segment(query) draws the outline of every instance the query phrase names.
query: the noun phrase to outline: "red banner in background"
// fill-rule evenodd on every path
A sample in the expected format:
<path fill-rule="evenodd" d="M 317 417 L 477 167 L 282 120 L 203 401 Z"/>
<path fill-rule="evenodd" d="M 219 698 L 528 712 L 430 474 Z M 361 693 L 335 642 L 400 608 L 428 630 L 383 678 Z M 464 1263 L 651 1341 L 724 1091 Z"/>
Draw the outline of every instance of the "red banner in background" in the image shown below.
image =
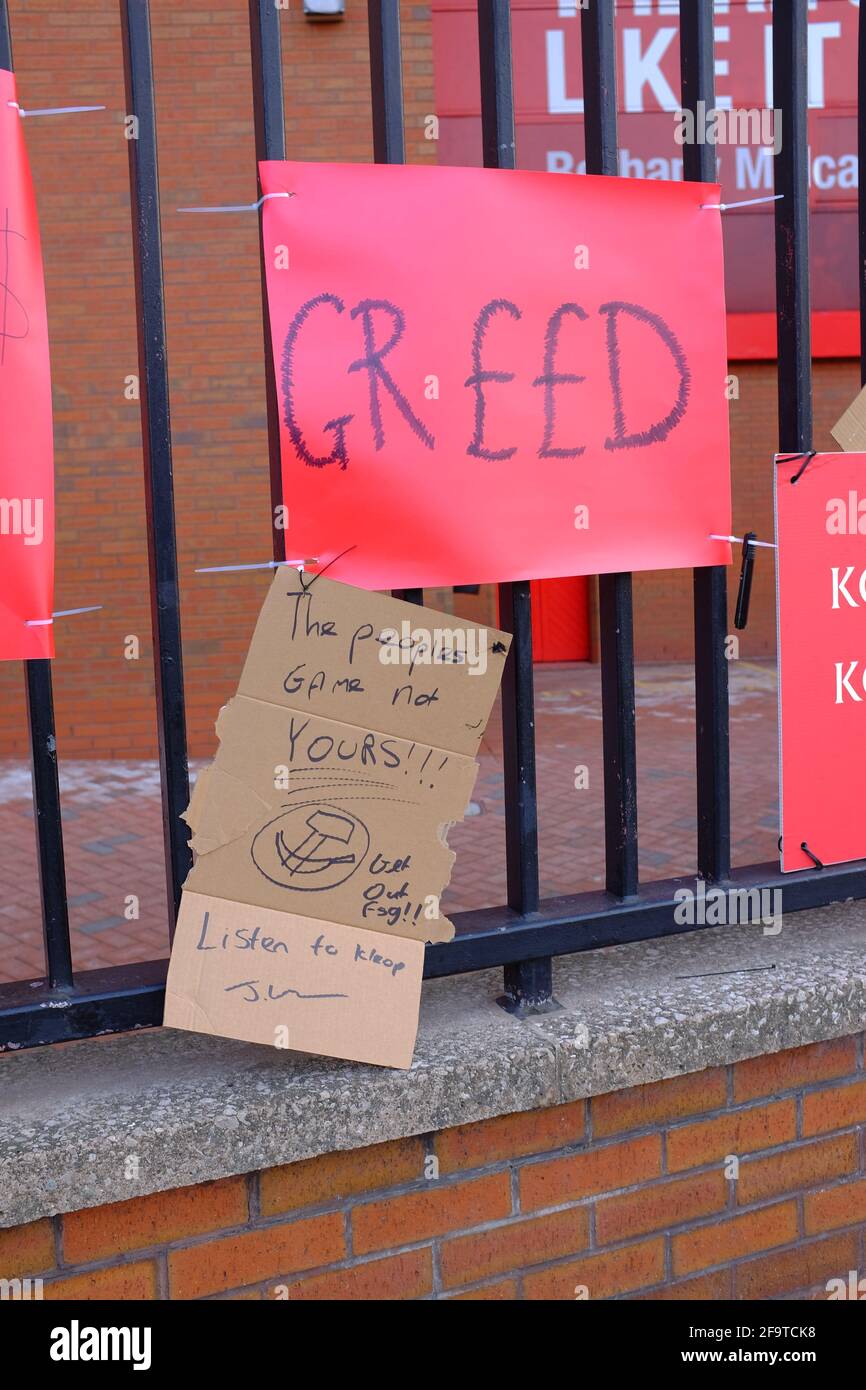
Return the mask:
<path fill-rule="evenodd" d="M 809 0 L 807 36 L 810 250 L 815 356 L 859 355 L 857 209 L 859 167 L 856 112 L 859 3 L 855 0 Z M 585 167 L 580 5 L 571 0 L 523 0 L 512 8 L 516 143 L 519 168 L 578 175 Z M 618 173 L 629 178 L 681 179 L 684 147 L 676 142 L 676 113 L 680 100 L 679 0 L 618 0 L 615 42 L 618 108 Z M 773 195 L 772 0 L 716 0 L 714 7 L 715 102 L 731 119 L 714 148 L 725 203 Z M 482 164 L 477 13 L 474 0 L 432 0 L 436 127 L 424 131 L 442 165 Z M 771 204 L 746 207 L 724 218 L 730 356 L 775 358 L 774 209 Z"/>
<path fill-rule="evenodd" d="M 28 626 L 28 622 L 50 620 L 53 606 L 54 529 L 53 432 L 48 335 L 42 260 L 35 203 L 13 74 L 0 69 L 0 660 L 51 657 L 54 653 L 52 625 Z"/>
<path fill-rule="evenodd" d="M 490 170 L 263 162 L 265 260 L 279 403 L 288 553 L 296 559 L 316 558 L 334 577 L 369 588 L 430 586 L 729 563 L 729 546 L 708 537 L 730 532 L 730 484 L 722 253 L 718 187 Z"/>
<path fill-rule="evenodd" d="M 776 519 L 781 788 L 782 870 L 814 868 L 813 855 L 825 865 L 866 858 L 866 819 L 863 796 L 866 779 L 866 489 L 866 453 L 817 454 L 800 473 L 804 459 L 779 457 L 776 462 Z"/>

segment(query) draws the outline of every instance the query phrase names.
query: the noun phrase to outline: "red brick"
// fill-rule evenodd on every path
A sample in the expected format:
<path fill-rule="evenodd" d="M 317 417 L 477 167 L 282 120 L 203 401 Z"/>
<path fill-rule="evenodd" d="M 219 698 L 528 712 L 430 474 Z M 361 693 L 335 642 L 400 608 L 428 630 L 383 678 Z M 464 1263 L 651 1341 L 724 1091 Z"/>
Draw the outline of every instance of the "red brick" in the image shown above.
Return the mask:
<path fill-rule="evenodd" d="M 443 1243 L 441 1254 L 442 1281 L 447 1288 L 478 1282 L 502 1273 L 518 1270 L 580 1250 L 588 1244 L 589 1232 L 588 1211 L 584 1208 L 573 1208 L 546 1216 L 512 1222 L 486 1231 L 460 1237 Z"/>
<path fill-rule="evenodd" d="M 659 1184 L 644 1185 L 633 1192 L 599 1201 L 596 1206 L 596 1231 L 599 1244 L 615 1243 L 632 1237 L 675 1226 L 725 1210 L 728 1196 L 728 1183 L 721 1169 Z"/>
<path fill-rule="evenodd" d="M 192 1236 L 243 1224 L 249 1218 L 245 1178 L 239 1177 L 190 1187 L 160 1192 L 118 1203 L 71 1213 L 63 1217 L 63 1258 L 68 1265 L 93 1262 L 112 1255 L 168 1243 Z"/>
<path fill-rule="evenodd" d="M 423 1175 L 424 1149 L 420 1139 L 410 1138 L 345 1152 L 335 1152 L 262 1172 L 260 1179 L 260 1202 L 263 1215 L 274 1215 L 284 1211 L 333 1202 L 361 1193 L 401 1185 Z"/>
<path fill-rule="evenodd" d="M 729 1268 L 687 1279 L 671 1282 L 662 1288 L 643 1293 L 635 1294 L 636 1298 L 644 1300 L 695 1301 L 729 1301 L 732 1296 L 733 1269 Z"/>
<path fill-rule="evenodd" d="M 802 1144 L 764 1158 L 743 1161 L 740 1165 L 739 1176 L 734 1185 L 738 1204 L 742 1206 L 784 1193 L 802 1190 L 855 1171 L 858 1164 L 858 1143 L 855 1133 L 810 1143 Z"/>
<path fill-rule="evenodd" d="M 168 1258 L 171 1298 L 190 1299 L 341 1261 L 346 1255 L 343 1216 L 337 1212 L 199 1243 L 187 1248 L 171 1251 Z"/>
<path fill-rule="evenodd" d="M 356 1206 L 352 1213 L 353 1248 L 360 1254 L 412 1243 L 502 1218 L 510 1214 L 512 1205 L 509 1173 L 503 1172 L 475 1179 L 445 1183 L 431 1181 L 424 1190 Z"/>
<path fill-rule="evenodd" d="M 796 1202 L 788 1201 L 707 1225 L 674 1236 L 672 1240 L 673 1271 L 677 1275 L 685 1275 L 707 1267 L 718 1265 L 776 1246 L 782 1246 L 795 1240 L 798 1234 Z"/>
<path fill-rule="evenodd" d="M 850 1085 L 845 1085 L 806 1095 L 803 1100 L 803 1133 L 807 1135 L 848 1128 L 866 1121 L 866 1080 Z"/>
<path fill-rule="evenodd" d="M 734 1066 L 734 1096 L 737 1103 L 765 1096 L 776 1096 L 785 1091 L 826 1080 L 844 1077 L 856 1071 L 857 1063 L 856 1038 L 847 1037 L 748 1059 Z"/>
<path fill-rule="evenodd" d="M 54 1268 L 55 1262 L 54 1236 L 51 1220 L 44 1219 L 16 1227 L 0 1229 L 0 1277 L 23 1277 L 41 1274 Z"/>
<path fill-rule="evenodd" d="M 819 1241 L 800 1242 L 795 1249 L 779 1252 L 735 1266 L 735 1300 L 769 1299 L 811 1288 L 819 1282 L 835 1277 L 846 1278 L 849 1270 L 859 1268 L 859 1239 L 856 1233 L 851 1233 Z"/>
<path fill-rule="evenodd" d="M 443 1173 L 461 1169 L 470 1169 L 515 1157 L 539 1153 L 577 1143 L 584 1136 L 585 1120 L 585 1104 L 580 1101 L 537 1111 L 505 1115 L 493 1119 L 442 1131 L 435 1137 L 435 1150 Z"/>
<path fill-rule="evenodd" d="M 623 1143 L 604 1145 L 584 1153 L 543 1162 L 526 1164 L 520 1170 L 521 1208 L 527 1211 L 559 1205 L 567 1201 L 576 1200 L 598 1193 L 628 1187 L 661 1175 L 661 1141 L 659 1136 L 646 1136 Z"/>
<path fill-rule="evenodd" d="M 656 1083 L 635 1087 L 592 1098 L 592 1133 L 596 1139 L 631 1130 L 654 1126 L 698 1113 L 705 1113 L 725 1106 L 727 1089 L 725 1069 L 714 1069 L 681 1076 Z"/>
<path fill-rule="evenodd" d="M 516 1281 L 512 1279 L 503 1279 L 490 1284 L 471 1290 L 449 1295 L 449 1301 L 517 1301 L 520 1296 Z"/>
<path fill-rule="evenodd" d="M 433 1284 L 432 1253 L 429 1247 L 353 1265 L 345 1269 L 329 1271 L 289 1284 L 287 1290 L 288 1300 L 325 1301 L 390 1301 L 418 1299 L 431 1292 Z M 271 1299 L 286 1297 L 278 1285 L 267 1290 Z"/>
<path fill-rule="evenodd" d="M 45 1282 L 43 1299 L 70 1301 L 125 1301 L 154 1300 L 157 1296 L 156 1265 L 150 1261 L 141 1261 L 74 1275 Z"/>
<path fill-rule="evenodd" d="M 866 1177 L 856 1181 L 839 1184 L 824 1191 L 807 1194 L 804 1200 L 804 1216 L 806 1233 L 811 1235 L 866 1221 Z"/>
<path fill-rule="evenodd" d="M 751 1151 L 774 1147 L 794 1140 L 796 1133 L 796 1111 L 793 1099 L 730 1113 L 711 1120 L 686 1125 L 670 1130 L 667 1140 L 667 1159 L 669 1171 L 674 1172 L 722 1161 L 728 1155 L 740 1156 Z"/>
<path fill-rule="evenodd" d="M 660 1238 L 591 1256 L 587 1255 L 578 1261 L 527 1274 L 523 1281 L 525 1298 L 535 1300 L 577 1300 L 579 1291 L 587 1290 L 589 1300 L 604 1299 L 660 1283 L 664 1277 L 664 1241 Z"/>

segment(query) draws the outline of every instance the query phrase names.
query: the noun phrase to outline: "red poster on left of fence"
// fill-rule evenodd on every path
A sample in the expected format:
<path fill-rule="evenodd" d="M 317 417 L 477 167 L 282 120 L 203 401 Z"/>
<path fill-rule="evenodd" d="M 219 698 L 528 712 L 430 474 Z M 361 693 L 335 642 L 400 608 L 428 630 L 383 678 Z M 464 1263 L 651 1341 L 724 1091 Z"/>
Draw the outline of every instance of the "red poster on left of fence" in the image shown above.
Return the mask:
<path fill-rule="evenodd" d="M 0 656 L 1 660 L 50 657 L 54 654 L 52 625 L 54 546 L 53 432 L 48 334 L 43 268 L 35 202 L 13 74 L 0 68 Z"/>

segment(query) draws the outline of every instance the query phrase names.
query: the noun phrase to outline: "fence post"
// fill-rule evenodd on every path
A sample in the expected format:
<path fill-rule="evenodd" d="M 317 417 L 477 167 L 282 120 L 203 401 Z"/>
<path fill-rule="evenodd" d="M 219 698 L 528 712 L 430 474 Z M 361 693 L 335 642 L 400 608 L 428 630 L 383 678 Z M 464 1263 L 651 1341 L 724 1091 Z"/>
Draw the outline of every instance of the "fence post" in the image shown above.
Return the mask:
<path fill-rule="evenodd" d="M 59 781 L 53 701 L 53 683 L 50 659 L 34 659 L 24 662 L 27 709 L 30 741 L 34 815 L 37 838 L 38 865 L 44 948 L 49 987 L 53 989 L 70 988 L 73 983 Z M 0 0 L 0 66 L 10 72 L 14 70 L 7 0 Z"/>
<path fill-rule="evenodd" d="M 148 0 L 121 0 L 121 11 L 127 115 L 135 117 L 136 127 L 128 141 L 140 380 L 140 395 L 151 606 L 170 936 L 180 903 L 181 888 L 191 866 L 188 829 L 180 817 L 189 804 L 189 791 L 177 565 L 170 420 L 152 56 Z"/>
<path fill-rule="evenodd" d="M 632 577 L 627 573 L 599 575 L 599 618 L 603 740 L 606 876 L 607 892 L 621 900 L 635 896 L 638 887 L 637 786 L 634 677 Z M 615 51 L 615 0 L 593 0 L 593 5 L 580 11 L 584 94 L 584 121 L 587 174 L 616 175 L 618 171 L 616 70 Z"/>
<path fill-rule="evenodd" d="M 725 649 L 727 634 L 727 572 L 724 566 L 707 566 L 693 570 L 693 594 L 695 662 L 697 837 L 697 872 L 702 879 L 715 883 L 730 877 L 730 754 L 728 664 Z M 714 110 L 714 20 L 712 0 L 680 0 L 681 107 L 695 112 Z M 713 183 L 717 181 L 715 146 L 698 140 L 683 145 L 684 179 Z"/>

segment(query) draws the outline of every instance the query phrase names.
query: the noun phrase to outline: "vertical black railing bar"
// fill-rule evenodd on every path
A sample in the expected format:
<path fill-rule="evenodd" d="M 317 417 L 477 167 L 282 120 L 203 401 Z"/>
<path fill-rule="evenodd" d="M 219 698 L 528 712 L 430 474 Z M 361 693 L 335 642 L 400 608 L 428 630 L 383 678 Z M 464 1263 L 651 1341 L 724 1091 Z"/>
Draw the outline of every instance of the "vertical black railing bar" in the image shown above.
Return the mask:
<path fill-rule="evenodd" d="M 258 171 L 258 161 L 286 159 L 285 125 L 280 26 L 280 13 L 272 0 L 249 0 L 249 15 L 255 145 L 258 199 L 262 197 L 262 186 Z M 285 526 L 276 523 L 284 502 L 281 461 L 279 405 L 266 280 L 263 205 L 258 212 L 265 371 L 265 385 L 270 481 L 272 546 L 274 561 L 287 559 Z"/>
<path fill-rule="evenodd" d="M 512 62 L 512 49 L 509 0 L 478 0 L 478 13 L 481 95 L 482 113 L 482 141 L 484 167 L 516 169 L 516 149 Z"/>
<path fill-rule="evenodd" d="M 775 205 L 776 304 L 777 308 L 779 448 L 783 452 L 803 451 L 812 448 L 811 332 L 809 293 L 809 253 L 807 87 L 807 0 L 773 0 L 773 102 L 782 124 L 781 148 L 774 158 L 775 192 L 784 196 Z"/>
<path fill-rule="evenodd" d="M 728 666 L 725 650 L 727 634 L 727 571 L 722 565 L 697 568 L 693 573 L 695 666 L 697 834 L 697 870 L 701 878 L 710 881 L 726 880 L 730 873 L 730 754 Z M 698 102 L 704 102 L 706 111 L 714 108 L 714 29 L 713 0 L 680 0 L 681 105 L 697 114 Z M 696 140 L 683 146 L 685 180 L 717 182 L 716 147 Z"/>
<path fill-rule="evenodd" d="M 638 886 L 637 791 L 634 678 L 632 578 L 628 573 L 599 575 L 599 617 L 603 739 L 606 873 L 606 890 L 620 899 L 635 895 Z M 617 175 L 617 116 L 614 0 L 595 0 L 589 8 L 581 10 L 581 30 L 586 166 L 588 174 Z"/>
<path fill-rule="evenodd" d="M 537 911 L 539 899 L 538 836 L 531 608 L 529 580 L 499 584 L 500 622 L 513 638 L 503 677 L 502 692 L 502 719 L 506 834 L 507 906 L 524 915 Z M 516 161 L 510 10 L 509 0 L 478 0 L 478 19 L 483 160 L 487 168 L 515 169 Z M 552 965 L 549 957 L 504 966 L 504 987 L 510 1007 L 541 1007 L 550 1000 L 552 991 Z"/>
<path fill-rule="evenodd" d="M 403 164 L 406 160 L 401 38 L 399 0 L 368 0 L 368 26 L 374 163 Z M 392 590 L 393 597 L 419 605 L 423 603 L 423 590 L 418 588 Z"/>
<path fill-rule="evenodd" d="M 858 182 L 859 285 L 861 382 L 866 385 L 866 179 L 860 178 Z M 861 171 L 866 167 L 866 19 L 861 5 L 858 15 L 858 73 L 857 120 L 858 142 L 858 166 Z"/>
<path fill-rule="evenodd" d="M 45 959 L 50 988 L 65 988 L 72 985 L 73 977 L 69 928 L 59 782 L 56 745 L 51 662 L 47 659 L 34 659 L 24 663 L 26 696 L 30 738 L 34 817 L 36 826 L 39 877 Z M 13 60 L 7 0 L 0 0 L 0 67 L 13 72 Z"/>
<path fill-rule="evenodd" d="M 190 799 L 186 740 L 167 363 L 152 54 L 148 0 L 120 0 L 127 114 L 136 118 L 135 137 L 128 140 L 140 382 L 140 395 L 150 586 L 166 870 L 171 935 L 180 901 L 181 888 L 191 864 L 187 827 L 180 818 Z"/>
<path fill-rule="evenodd" d="M 0 67 L 8 71 L 13 71 L 13 64 L 8 7 L 8 0 L 0 0 Z"/>
<path fill-rule="evenodd" d="M 39 874 L 46 965 L 51 988 L 67 988 L 73 983 L 59 781 L 56 745 L 51 665 L 47 659 L 25 661 L 25 677 L 30 735 L 34 816 L 36 821 Z"/>
<path fill-rule="evenodd" d="M 405 141 L 399 0 L 368 0 L 369 55 L 370 59 L 374 162 L 378 163 L 399 164 L 405 163 Z"/>

